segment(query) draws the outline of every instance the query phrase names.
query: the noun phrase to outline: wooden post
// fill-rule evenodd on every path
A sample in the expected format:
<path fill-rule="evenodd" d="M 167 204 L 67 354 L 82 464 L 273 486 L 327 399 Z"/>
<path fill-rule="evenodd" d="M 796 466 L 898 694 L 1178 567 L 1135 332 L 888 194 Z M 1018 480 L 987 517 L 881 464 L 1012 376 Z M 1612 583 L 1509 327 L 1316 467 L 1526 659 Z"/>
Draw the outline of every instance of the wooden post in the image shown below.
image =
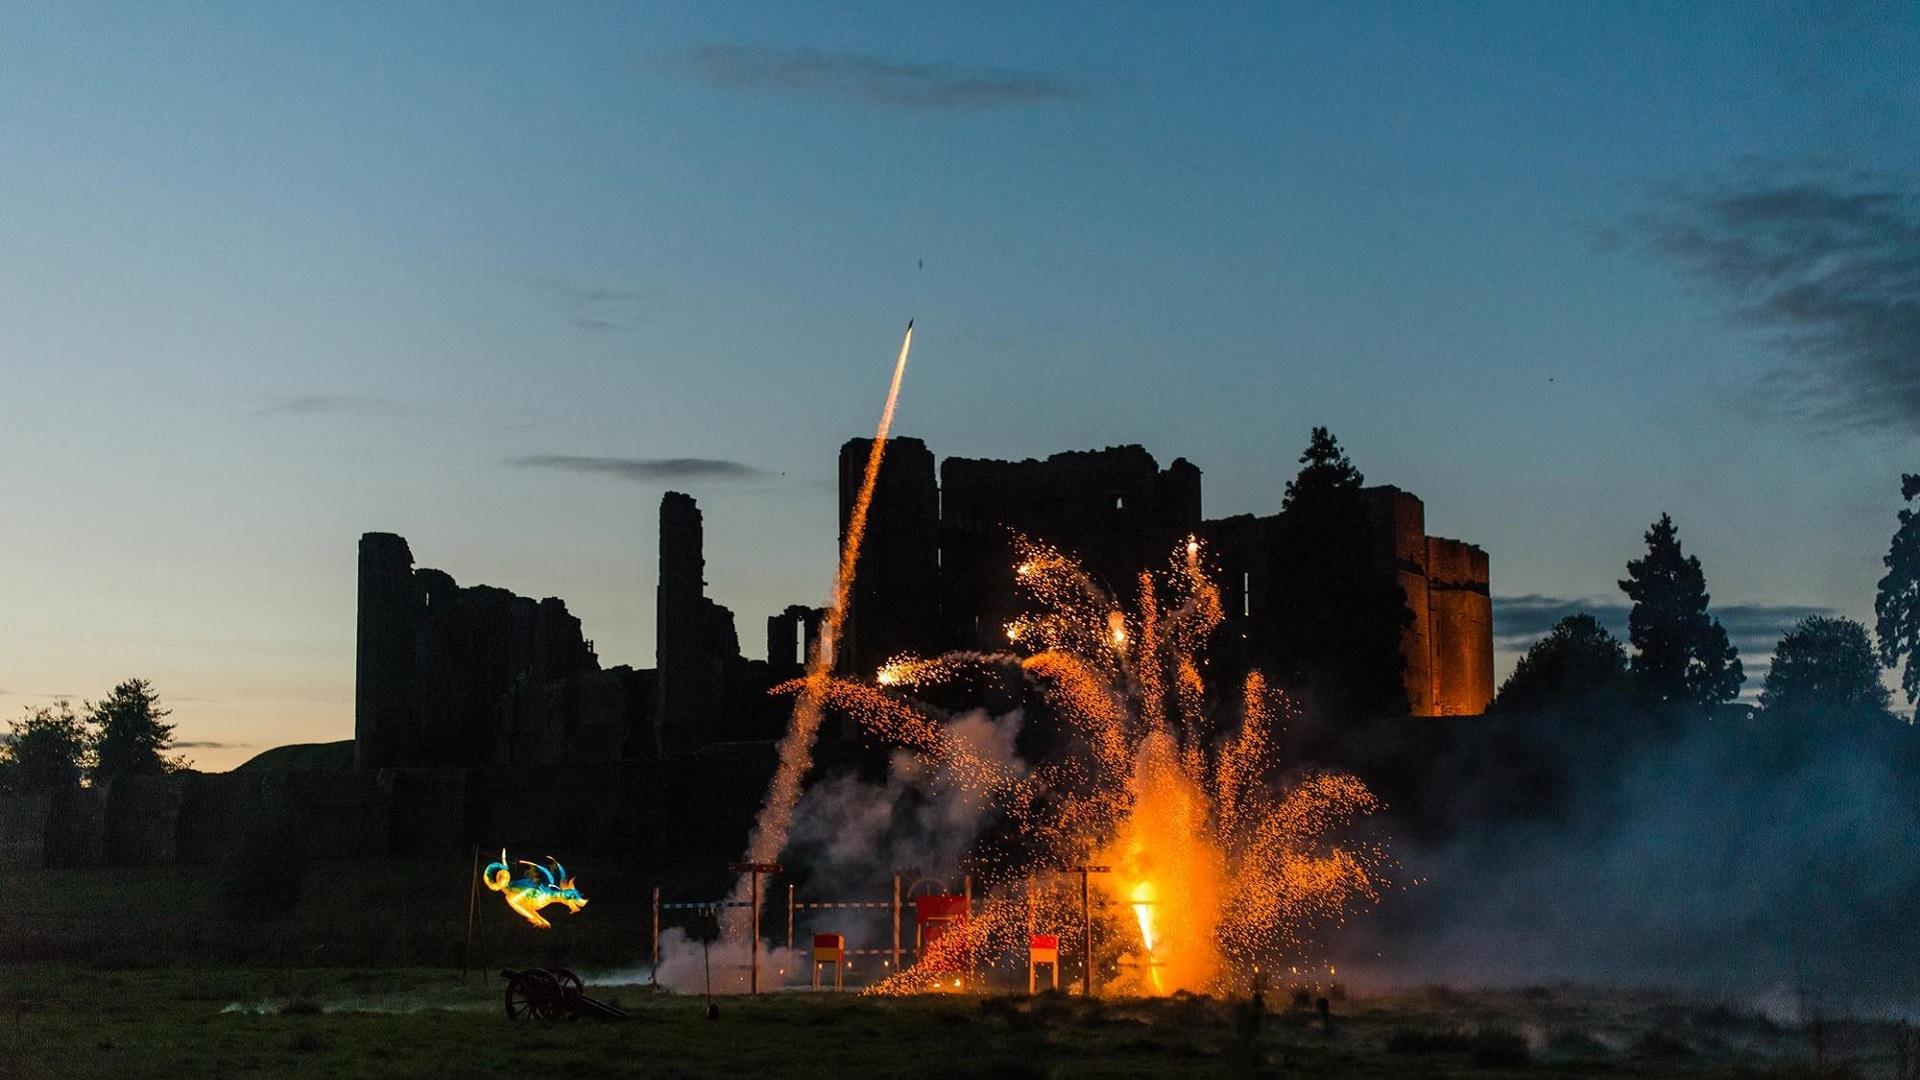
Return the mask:
<path fill-rule="evenodd" d="M 467 907 L 466 938 L 462 956 L 462 979 L 463 985 L 467 982 L 472 966 L 475 932 L 478 913 L 479 846 L 475 844 L 472 849 L 472 875 L 469 882 L 469 899 Z"/>
<path fill-rule="evenodd" d="M 790 883 L 787 890 L 787 923 L 786 946 L 790 953 L 793 949 L 795 937 L 794 932 L 795 926 L 794 922 L 795 916 L 795 894 L 794 885 Z"/>
<path fill-rule="evenodd" d="M 657 974 L 660 961 L 660 916 L 661 894 L 660 887 L 656 885 L 652 889 L 652 969 L 650 981 L 657 986 Z"/>
<path fill-rule="evenodd" d="M 1083 962 L 1083 996 L 1090 997 L 1092 984 L 1092 953 L 1089 886 L 1089 878 L 1092 873 L 1108 873 L 1110 868 L 1103 865 L 1080 864 L 1068 869 L 1080 874 L 1080 894 L 1082 913 Z"/>
<path fill-rule="evenodd" d="M 898 972 L 901 967 L 901 877 L 896 873 L 893 878 L 892 919 L 892 970 Z"/>
<path fill-rule="evenodd" d="M 1081 899 L 1083 930 L 1083 997 L 1091 997 L 1091 976 L 1092 960 L 1088 881 L 1089 877 L 1086 866 L 1081 866 Z"/>
<path fill-rule="evenodd" d="M 760 875 L 779 873 L 782 868 L 776 863 L 740 863 L 729 866 L 734 873 L 747 873 L 751 875 L 751 923 L 750 994 L 758 995 L 758 946 L 760 926 Z"/>

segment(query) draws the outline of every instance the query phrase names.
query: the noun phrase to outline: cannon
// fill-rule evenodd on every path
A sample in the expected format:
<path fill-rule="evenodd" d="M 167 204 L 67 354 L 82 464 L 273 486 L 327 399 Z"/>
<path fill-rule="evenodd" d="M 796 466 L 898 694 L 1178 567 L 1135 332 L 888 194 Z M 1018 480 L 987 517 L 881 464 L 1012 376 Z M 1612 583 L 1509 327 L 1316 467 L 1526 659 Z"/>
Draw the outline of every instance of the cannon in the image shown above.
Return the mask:
<path fill-rule="evenodd" d="M 584 1017 L 608 1020 L 628 1020 L 631 1014 L 585 993 L 583 982 L 577 974 L 565 968 L 544 969 L 534 968 L 522 970 L 503 969 L 500 974 L 507 982 L 504 998 L 506 1014 L 510 1020 L 572 1021 Z"/>

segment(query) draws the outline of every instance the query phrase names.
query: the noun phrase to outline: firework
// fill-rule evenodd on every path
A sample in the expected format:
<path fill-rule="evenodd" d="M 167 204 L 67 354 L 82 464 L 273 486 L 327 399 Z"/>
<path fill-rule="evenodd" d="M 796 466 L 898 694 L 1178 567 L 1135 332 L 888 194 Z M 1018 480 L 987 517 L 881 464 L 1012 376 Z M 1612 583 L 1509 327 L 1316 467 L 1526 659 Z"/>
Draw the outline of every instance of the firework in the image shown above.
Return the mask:
<path fill-rule="evenodd" d="M 1103 944 L 1096 963 L 1120 992 L 1222 991 L 1245 983 L 1261 965 L 1311 967 L 1312 933 L 1379 899 L 1385 850 L 1348 838 L 1353 822 L 1377 806 L 1366 786 L 1349 775 L 1308 772 L 1286 783 L 1276 732 L 1293 707 L 1255 671 L 1241 685 L 1237 710 L 1211 711 L 1201 656 L 1223 616 L 1218 592 L 1203 569 L 1204 546 L 1189 538 L 1161 574 L 1141 574 L 1131 612 L 1090 578 L 1074 559 L 1043 544 L 1020 540 L 1014 579 L 1034 608 L 1006 628 L 1014 653 L 894 658 L 871 684 L 813 674 L 784 688 L 855 716 L 867 732 L 940 763 L 949 781 L 1004 810 L 1026 843 L 1005 865 L 980 867 L 991 889 L 981 911 L 950 946 L 976 956 L 1013 953 L 1033 929 L 1050 932 L 1081 926 L 1077 895 L 1048 872 L 1076 863 L 1097 862 L 1110 870 L 1095 877 L 1103 901 L 1091 915 Z M 944 715 L 909 695 L 977 668 L 1016 664 L 1051 711 L 1075 735 L 1071 749 L 1020 773 L 978 755 L 947 732 Z M 942 985 L 916 969 L 896 974 L 874 989 L 908 993 Z"/>
<path fill-rule="evenodd" d="M 858 556 L 912 342 L 913 323 L 908 321 L 860 488 L 848 519 L 830 604 L 796 699 L 789 730 L 780 743 L 777 768 L 749 839 L 745 863 L 773 864 L 786 845 L 793 808 L 798 801 L 822 717 L 822 707 L 834 665 L 835 648 L 844 620 Z M 751 913 L 737 906 L 729 908 L 721 936 L 736 943 L 750 932 Z M 744 876 L 736 882 L 730 901 L 747 901 L 753 888 Z"/>

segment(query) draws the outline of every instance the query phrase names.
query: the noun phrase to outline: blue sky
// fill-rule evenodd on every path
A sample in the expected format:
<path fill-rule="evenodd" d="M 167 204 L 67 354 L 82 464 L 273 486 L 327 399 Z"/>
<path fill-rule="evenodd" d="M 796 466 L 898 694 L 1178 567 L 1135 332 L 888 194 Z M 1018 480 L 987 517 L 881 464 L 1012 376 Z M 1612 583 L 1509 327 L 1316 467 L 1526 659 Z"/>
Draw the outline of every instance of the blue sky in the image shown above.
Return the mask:
<path fill-rule="evenodd" d="M 136 672 L 156 681 L 203 766 L 226 767 L 264 746 L 351 734 L 354 541 L 363 530 L 395 530 L 455 578 L 568 599 L 607 663 L 651 664 L 654 512 L 663 489 L 690 490 L 707 512 L 710 592 L 735 609 L 750 653 L 765 613 L 825 596 L 834 559 L 833 453 L 872 425 L 902 323 L 919 322 L 897 427 L 946 455 L 1021 456 L 1132 441 L 1202 467 L 1208 515 L 1273 511 L 1310 425 L 1330 424 L 1368 476 L 1424 497 L 1430 529 L 1489 549 L 1508 642 L 1569 601 L 1605 599 L 1652 518 L 1671 510 L 1721 603 L 1762 643 L 1804 610 L 1868 616 L 1905 469 L 1920 469 L 1920 358 L 1912 328 L 1920 250 L 1920 10 L 1911 5 L 1023 5 L 240 5 L 155 8 L 16 4 L 0 8 L 0 527 L 0 713 L 61 693 L 94 697 Z M 736 475 L 633 478 L 512 463 L 547 456 L 737 461 Z"/>

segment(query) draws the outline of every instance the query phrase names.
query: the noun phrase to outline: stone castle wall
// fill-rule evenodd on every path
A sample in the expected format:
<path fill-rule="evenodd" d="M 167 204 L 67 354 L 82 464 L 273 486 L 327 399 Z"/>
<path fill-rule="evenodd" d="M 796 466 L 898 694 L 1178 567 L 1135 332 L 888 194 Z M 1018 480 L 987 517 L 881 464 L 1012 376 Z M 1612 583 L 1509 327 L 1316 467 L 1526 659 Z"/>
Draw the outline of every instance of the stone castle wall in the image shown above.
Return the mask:
<path fill-rule="evenodd" d="M 741 848 L 775 763 L 772 743 L 720 743 L 671 762 L 619 760 L 534 767 L 384 769 L 376 772 L 296 769 L 275 772 L 191 773 L 127 778 L 88 788 L 0 797 L 0 868 L 225 862 L 271 846 L 289 858 L 322 859 L 445 856 L 481 848 L 601 854 L 699 855 Z"/>

